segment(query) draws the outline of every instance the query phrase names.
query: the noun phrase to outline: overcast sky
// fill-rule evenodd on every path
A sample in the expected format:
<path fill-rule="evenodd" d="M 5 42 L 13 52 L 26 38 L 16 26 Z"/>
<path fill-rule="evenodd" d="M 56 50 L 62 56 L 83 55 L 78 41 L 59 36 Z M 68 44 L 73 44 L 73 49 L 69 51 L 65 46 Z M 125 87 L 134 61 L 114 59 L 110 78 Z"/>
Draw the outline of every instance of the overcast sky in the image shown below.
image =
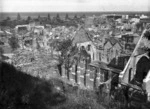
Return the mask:
<path fill-rule="evenodd" d="M 77 11 L 81 12 L 90 11 L 150 11 L 150 0 L 0 0 L 0 12 L 64 12 L 73 12 L 71 11 L 77 12 Z"/>

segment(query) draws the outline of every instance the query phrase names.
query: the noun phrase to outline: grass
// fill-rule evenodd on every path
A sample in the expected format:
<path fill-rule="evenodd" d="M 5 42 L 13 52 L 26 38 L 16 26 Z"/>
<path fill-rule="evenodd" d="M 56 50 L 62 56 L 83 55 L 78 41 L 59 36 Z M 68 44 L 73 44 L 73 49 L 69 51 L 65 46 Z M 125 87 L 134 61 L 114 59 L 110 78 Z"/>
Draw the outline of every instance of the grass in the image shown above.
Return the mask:
<path fill-rule="evenodd" d="M 34 77 L 18 70 L 13 66 L 6 63 L 2 62 L 0 66 L 0 109 L 50 109 L 105 109 L 98 103 L 97 102 L 97 98 L 94 92 L 92 91 L 78 89 L 78 87 L 74 87 L 68 84 L 63 82 L 59 79 L 55 79 L 53 78 L 49 80 L 39 79 L 41 78 L 35 77 Z"/>

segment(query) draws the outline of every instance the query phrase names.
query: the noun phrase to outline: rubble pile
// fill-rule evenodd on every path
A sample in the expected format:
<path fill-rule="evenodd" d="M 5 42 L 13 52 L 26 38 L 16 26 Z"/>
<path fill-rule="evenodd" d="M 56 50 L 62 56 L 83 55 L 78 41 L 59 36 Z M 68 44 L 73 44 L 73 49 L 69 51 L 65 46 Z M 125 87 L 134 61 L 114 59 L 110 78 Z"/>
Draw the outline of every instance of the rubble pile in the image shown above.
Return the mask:
<path fill-rule="evenodd" d="M 41 77 L 39 78 L 45 77 L 43 78 L 47 78 L 51 76 L 52 76 L 52 74 L 57 72 L 56 67 L 55 67 L 57 63 L 57 60 L 52 58 L 51 55 L 50 51 L 48 51 L 44 50 L 35 52 L 23 50 L 22 51 L 18 51 L 14 56 L 13 59 L 13 63 L 16 67 L 25 72 L 31 75 L 36 77 L 37 76 Z"/>

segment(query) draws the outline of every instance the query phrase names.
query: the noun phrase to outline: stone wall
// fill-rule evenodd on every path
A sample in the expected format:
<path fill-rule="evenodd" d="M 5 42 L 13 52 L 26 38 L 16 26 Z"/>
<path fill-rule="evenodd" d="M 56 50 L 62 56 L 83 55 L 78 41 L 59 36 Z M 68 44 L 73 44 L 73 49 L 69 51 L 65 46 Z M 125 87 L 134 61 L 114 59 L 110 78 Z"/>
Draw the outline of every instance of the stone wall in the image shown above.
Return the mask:
<path fill-rule="evenodd" d="M 96 74 L 96 72 L 89 69 L 85 69 L 84 65 L 85 67 L 84 63 L 80 63 L 77 68 L 78 69 L 74 68 L 77 66 L 73 65 L 71 69 L 70 67 L 69 80 L 70 81 L 73 83 L 77 84 L 82 87 L 90 89 L 94 89 L 98 87 L 100 83 L 101 81 L 102 83 L 102 81 L 100 77 L 101 76 L 100 72 L 97 72 Z M 62 77 L 66 79 L 68 78 L 67 75 L 66 71 L 64 67 L 62 67 Z M 94 76 L 89 76 L 92 74 Z"/>

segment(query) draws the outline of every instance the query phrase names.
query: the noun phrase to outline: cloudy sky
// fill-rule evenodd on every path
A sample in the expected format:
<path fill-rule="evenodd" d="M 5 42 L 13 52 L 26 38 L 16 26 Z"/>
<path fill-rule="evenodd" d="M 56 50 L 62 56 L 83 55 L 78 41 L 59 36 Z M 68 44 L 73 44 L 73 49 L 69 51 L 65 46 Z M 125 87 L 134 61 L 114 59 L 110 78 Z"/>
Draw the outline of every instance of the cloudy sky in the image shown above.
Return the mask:
<path fill-rule="evenodd" d="M 0 12 L 70 12 L 74 11 L 75 12 L 80 11 L 78 12 L 93 11 L 150 11 L 150 0 L 0 0 Z"/>

